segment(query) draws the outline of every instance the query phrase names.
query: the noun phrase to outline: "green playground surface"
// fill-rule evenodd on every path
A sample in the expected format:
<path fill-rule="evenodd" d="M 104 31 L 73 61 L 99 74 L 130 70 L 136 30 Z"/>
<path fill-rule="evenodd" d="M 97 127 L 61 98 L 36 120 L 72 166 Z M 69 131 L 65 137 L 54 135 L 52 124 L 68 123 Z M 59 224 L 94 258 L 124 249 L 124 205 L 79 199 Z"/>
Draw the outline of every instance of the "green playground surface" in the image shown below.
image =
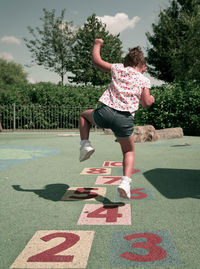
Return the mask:
<path fill-rule="evenodd" d="M 90 136 L 91 141 L 96 150 L 93 156 L 85 162 L 79 163 L 79 134 L 75 132 L 65 137 L 63 132 L 0 133 L 0 244 L 0 269 L 19 268 L 80 268 L 97 269 L 144 268 L 169 269 L 173 268 L 188 269 L 200 269 L 200 169 L 200 138 L 186 136 L 182 138 L 135 144 L 135 163 L 131 182 L 132 200 L 122 200 L 117 193 L 117 182 L 122 174 L 122 168 L 120 164 L 122 157 L 119 144 L 115 142 L 113 135 L 106 135 L 102 132 L 92 132 Z"/>

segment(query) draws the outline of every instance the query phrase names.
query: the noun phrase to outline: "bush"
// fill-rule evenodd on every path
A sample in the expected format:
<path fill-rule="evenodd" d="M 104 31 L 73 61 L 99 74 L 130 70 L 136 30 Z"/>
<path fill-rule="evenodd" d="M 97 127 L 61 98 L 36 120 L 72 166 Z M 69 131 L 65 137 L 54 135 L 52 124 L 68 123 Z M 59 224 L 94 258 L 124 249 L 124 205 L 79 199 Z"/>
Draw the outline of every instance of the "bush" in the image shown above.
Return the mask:
<path fill-rule="evenodd" d="M 106 89 L 97 88 L 90 86 L 62 86 L 49 83 L 39 83 L 34 85 L 6 86 L 0 89 L 0 117 L 3 127 L 7 129 L 13 129 L 14 123 L 14 111 L 13 105 L 15 102 L 15 125 L 16 129 L 37 129 L 76 128 L 78 127 L 79 116 L 82 111 L 88 108 L 96 108 L 98 100 L 102 93 Z"/>
<path fill-rule="evenodd" d="M 135 124 L 140 125 L 151 124 L 157 129 L 180 127 L 183 129 L 185 135 L 200 135 L 200 118 L 199 114 L 200 108 L 200 98 L 199 94 L 200 90 L 200 86 L 195 83 L 188 82 L 183 87 L 179 84 L 165 85 L 161 87 L 152 89 L 151 92 L 155 98 L 155 102 L 149 109 L 140 107 L 140 111 L 137 111 L 135 119 Z"/>
<path fill-rule="evenodd" d="M 86 108 L 95 108 L 98 103 L 99 106 L 98 100 L 105 89 L 91 86 L 71 86 L 73 85 L 64 86 L 56 85 L 52 83 L 40 83 L 36 84 L 24 84 L 20 86 L 11 86 L 7 85 L 0 89 L 0 105 L 7 105 L 15 103 L 19 110 L 15 113 L 20 118 L 20 113 L 23 114 L 24 122 L 27 122 L 26 128 L 70 128 L 77 126 L 78 118 L 81 111 Z M 140 107 L 140 109 L 136 112 L 135 121 L 135 125 L 142 125 L 151 124 L 157 129 L 178 127 L 182 127 L 185 135 L 200 135 L 200 118 L 199 114 L 200 108 L 200 99 L 199 94 L 200 90 L 200 86 L 191 82 L 184 85 L 176 84 L 165 85 L 161 87 L 154 87 L 151 91 L 155 98 L 155 103 L 149 109 Z M 56 106 L 62 108 L 62 111 L 55 109 L 50 118 L 56 119 L 52 123 L 48 122 L 49 118 L 46 116 L 50 113 L 47 106 Z M 62 126 L 60 122 L 66 122 L 66 119 L 62 119 L 63 112 L 68 118 L 69 122 Z M 31 105 L 36 104 L 32 106 L 31 113 L 26 109 L 24 105 Z M 8 117 L 12 117 L 12 113 L 7 113 Z M 76 106 L 76 109 L 71 109 Z M 29 119 L 36 119 L 33 121 Z M 2 111 L 3 107 L 0 108 Z M 24 128 L 23 126 L 19 127 Z"/>
<path fill-rule="evenodd" d="M 52 105 L 79 106 L 86 106 L 95 107 L 97 103 L 99 98 L 105 89 L 106 88 L 101 88 L 90 86 L 66 86 L 56 85 L 52 83 L 40 83 L 36 84 L 27 84 L 29 85 L 24 84 L 16 86 L 10 86 L 6 85 L 6 86 L 0 88 L 0 104 L 11 104 L 15 103 L 19 105 L 22 104 L 33 104 Z"/>

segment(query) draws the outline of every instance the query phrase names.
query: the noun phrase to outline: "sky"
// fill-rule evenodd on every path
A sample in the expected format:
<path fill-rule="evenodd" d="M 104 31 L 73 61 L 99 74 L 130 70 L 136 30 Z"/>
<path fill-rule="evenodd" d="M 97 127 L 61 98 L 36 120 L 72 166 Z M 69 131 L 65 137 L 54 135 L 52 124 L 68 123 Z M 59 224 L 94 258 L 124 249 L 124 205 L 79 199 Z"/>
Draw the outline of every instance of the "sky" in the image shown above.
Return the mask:
<path fill-rule="evenodd" d="M 31 61 L 32 61 L 31 54 L 24 42 L 23 38 L 31 38 L 28 31 L 27 27 L 30 26 L 35 29 L 37 27 L 41 28 L 42 24 L 39 18 L 43 17 L 43 8 L 49 10 L 56 9 L 56 15 L 59 16 L 62 10 L 66 8 L 65 19 L 67 21 L 72 21 L 74 26 L 81 27 L 86 21 L 88 17 L 95 13 L 101 21 L 107 25 L 107 29 L 113 34 L 121 33 L 119 37 L 122 42 L 125 53 L 129 48 L 140 45 L 145 53 L 148 43 L 145 33 L 148 32 L 152 32 L 152 23 L 156 23 L 158 20 L 158 16 L 161 10 L 169 6 L 169 0 L 83 0 L 0 0 L 0 57 L 20 64 L 24 66 L 24 71 L 28 73 L 28 80 L 32 83 L 43 81 L 57 83 L 61 80 L 58 75 L 45 69 L 41 66 L 34 64 L 30 67 Z M 151 81 L 152 85 L 159 85 L 160 82 L 147 75 Z M 65 77 L 64 83 L 68 83 L 67 77 Z"/>

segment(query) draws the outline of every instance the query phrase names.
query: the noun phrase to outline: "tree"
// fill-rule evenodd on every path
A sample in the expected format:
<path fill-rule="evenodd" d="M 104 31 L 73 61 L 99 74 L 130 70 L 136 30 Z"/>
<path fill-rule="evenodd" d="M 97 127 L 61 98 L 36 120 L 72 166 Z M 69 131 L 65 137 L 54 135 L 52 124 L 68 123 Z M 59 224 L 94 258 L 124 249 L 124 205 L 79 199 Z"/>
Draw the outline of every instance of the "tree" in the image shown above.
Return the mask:
<path fill-rule="evenodd" d="M 175 80 L 182 81 L 187 79 L 192 80 L 199 80 L 200 78 L 200 26 L 200 17 L 199 0 L 172 0 L 169 7 L 160 12 L 158 22 L 157 24 L 152 24 L 153 33 L 146 32 L 146 35 L 150 45 L 147 48 L 147 56 L 148 70 L 151 75 L 167 82 L 171 82 Z"/>
<path fill-rule="evenodd" d="M 95 86 L 101 85 L 105 85 L 109 83 L 111 78 L 110 74 L 102 71 L 93 66 L 92 61 L 92 51 L 95 38 L 100 38 L 104 40 L 104 44 L 101 50 L 101 55 L 104 60 L 113 63 L 122 61 L 122 43 L 120 40 L 118 35 L 115 36 L 111 34 L 106 30 L 106 26 L 93 14 L 93 15 L 89 17 L 83 26 L 78 29 L 76 37 L 76 41 L 73 47 L 73 60 L 71 66 L 71 71 L 74 76 L 69 77 L 71 82 L 88 84 L 90 83 Z"/>
<path fill-rule="evenodd" d="M 191 80 L 192 81 L 200 82 L 200 5 L 195 1 L 186 1 L 182 8 L 184 8 L 180 18 L 181 23 L 183 31 L 183 38 L 177 41 L 177 49 L 173 51 L 172 59 L 173 61 L 172 71 L 174 75 L 176 80 L 181 81 Z M 180 3 L 185 1 L 179 0 Z"/>
<path fill-rule="evenodd" d="M 11 62 L 4 59 L 0 59 L 0 85 L 14 85 L 18 84 L 27 83 L 27 76 L 28 74 L 24 72 L 23 67 L 21 64 L 18 64 L 12 61 Z"/>
<path fill-rule="evenodd" d="M 68 22 L 64 21 L 65 9 L 61 11 L 61 15 L 58 17 L 56 17 L 54 9 L 50 11 L 43 9 L 44 15 L 40 20 L 43 22 L 42 29 L 36 27 L 36 34 L 34 29 L 29 26 L 28 29 L 33 38 L 29 40 L 25 37 L 24 40 L 26 45 L 32 54 L 33 61 L 31 62 L 36 62 L 36 64 L 44 66 L 44 68 L 54 72 L 60 76 L 62 86 L 64 81 L 64 76 L 70 68 L 69 62 L 72 56 L 71 47 L 74 41 L 74 37 L 75 29 L 73 26 L 72 22 Z"/>

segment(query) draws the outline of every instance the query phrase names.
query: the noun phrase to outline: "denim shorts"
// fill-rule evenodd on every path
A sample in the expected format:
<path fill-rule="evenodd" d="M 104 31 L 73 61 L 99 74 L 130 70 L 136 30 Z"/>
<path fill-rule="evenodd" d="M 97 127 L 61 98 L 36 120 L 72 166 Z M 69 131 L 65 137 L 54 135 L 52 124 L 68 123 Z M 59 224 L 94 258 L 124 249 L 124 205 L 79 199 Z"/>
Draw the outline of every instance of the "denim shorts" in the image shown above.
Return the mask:
<path fill-rule="evenodd" d="M 134 118 L 129 111 L 119 111 L 105 105 L 101 106 L 103 107 L 98 108 L 93 111 L 93 119 L 97 126 L 103 129 L 111 129 L 117 138 L 127 138 L 132 136 L 133 135 L 134 127 Z"/>

